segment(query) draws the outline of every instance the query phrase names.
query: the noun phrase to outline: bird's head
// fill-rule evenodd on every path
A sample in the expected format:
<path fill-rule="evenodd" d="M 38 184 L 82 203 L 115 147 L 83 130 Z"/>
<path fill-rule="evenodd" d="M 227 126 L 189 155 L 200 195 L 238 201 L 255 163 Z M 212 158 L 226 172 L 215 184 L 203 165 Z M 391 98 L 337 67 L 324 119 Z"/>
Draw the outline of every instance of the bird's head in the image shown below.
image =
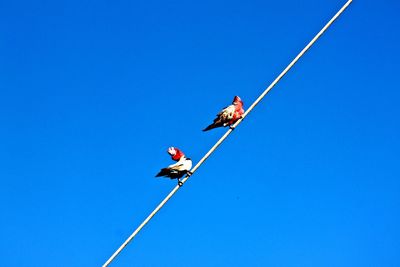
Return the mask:
<path fill-rule="evenodd" d="M 243 107 L 243 102 L 239 96 L 235 96 L 233 100 L 232 104 L 237 105 L 242 105 Z"/>
<path fill-rule="evenodd" d="M 170 154 L 172 159 L 176 161 L 178 161 L 183 157 L 185 156 L 183 152 L 177 148 L 173 147 L 169 147 L 167 151 L 168 153 L 169 154 Z"/>

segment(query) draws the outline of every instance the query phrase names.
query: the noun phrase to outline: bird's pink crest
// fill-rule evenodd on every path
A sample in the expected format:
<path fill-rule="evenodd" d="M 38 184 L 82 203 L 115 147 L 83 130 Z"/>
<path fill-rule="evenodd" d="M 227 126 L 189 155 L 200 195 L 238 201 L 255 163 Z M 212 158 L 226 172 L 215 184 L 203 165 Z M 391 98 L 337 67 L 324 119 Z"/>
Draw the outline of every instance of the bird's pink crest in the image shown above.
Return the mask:
<path fill-rule="evenodd" d="M 239 96 L 235 96 L 233 100 L 232 104 L 236 104 L 235 105 L 239 104 L 243 105 L 243 102 Z"/>
<path fill-rule="evenodd" d="M 170 154 L 172 156 L 174 156 L 176 153 L 176 148 L 172 147 L 169 147 L 167 151 L 169 155 Z"/>

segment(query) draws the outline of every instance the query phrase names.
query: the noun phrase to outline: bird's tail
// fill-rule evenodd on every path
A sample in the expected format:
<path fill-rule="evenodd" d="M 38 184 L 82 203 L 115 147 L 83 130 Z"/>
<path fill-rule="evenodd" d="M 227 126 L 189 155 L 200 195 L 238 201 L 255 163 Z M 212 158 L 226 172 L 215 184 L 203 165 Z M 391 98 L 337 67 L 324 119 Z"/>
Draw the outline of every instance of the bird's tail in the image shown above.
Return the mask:
<path fill-rule="evenodd" d="M 164 168 L 160 170 L 160 172 L 154 177 L 159 177 L 168 175 L 169 174 L 169 170 L 168 168 Z"/>
<path fill-rule="evenodd" d="M 202 131 L 208 131 L 215 128 L 219 127 L 219 125 L 214 124 L 210 124 L 210 125 L 203 129 Z"/>

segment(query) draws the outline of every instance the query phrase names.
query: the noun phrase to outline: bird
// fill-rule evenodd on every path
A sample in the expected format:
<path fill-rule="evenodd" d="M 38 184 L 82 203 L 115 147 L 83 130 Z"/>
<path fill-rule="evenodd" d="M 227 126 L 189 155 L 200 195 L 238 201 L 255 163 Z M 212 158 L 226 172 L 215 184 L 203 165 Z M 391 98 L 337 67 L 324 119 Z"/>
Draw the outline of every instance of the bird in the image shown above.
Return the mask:
<path fill-rule="evenodd" d="M 214 119 L 213 123 L 206 127 L 203 131 L 207 131 L 218 127 L 223 127 L 230 126 L 231 130 L 234 127 L 231 127 L 235 122 L 241 118 L 244 113 L 243 104 L 243 102 L 239 96 L 235 96 L 232 102 L 232 104 L 224 108 L 217 114 L 217 118 Z"/>
<path fill-rule="evenodd" d="M 172 164 L 165 168 L 162 168 L 158 174 L 157 173 L 156 177 L 168 177 L 171 179 L 177 179 L 179 184 L 177 185 L 182 186 L 183 183 L 180 180 L 185 174 L 189 176 L 192 174 L 190 170 L 192 167 L 192 163 L 191 159 L 186 157 L 184 153 L 179 149 L 175 147 L 169 147 L 167 151 L 170 156 L 171 154 L 171 159 L 178 162 Z"/>

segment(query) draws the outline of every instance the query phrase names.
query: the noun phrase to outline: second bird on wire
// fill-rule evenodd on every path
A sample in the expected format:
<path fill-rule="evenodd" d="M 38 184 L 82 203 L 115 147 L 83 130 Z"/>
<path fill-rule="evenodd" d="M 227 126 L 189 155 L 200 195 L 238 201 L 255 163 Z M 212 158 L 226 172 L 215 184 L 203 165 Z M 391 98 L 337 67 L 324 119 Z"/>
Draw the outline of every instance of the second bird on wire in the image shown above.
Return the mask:
<path fill-rule="evenodd" d="M 185 174 L 190 176 L 192 174 L 190 170 L 192 166 L 192 162 L 190 158 L 186 158 L 185 154 L 179 149 L 175 147 L 170 147 L 167 151 L 171 156 L 172 161 L 173 160 L 178 162 L 172 164 L 167 167 L 160 170 L 156 177 L 160 177 L 162 176 L 178 180 L 178 185 L 180 186 L 183 184 L 180 180 Z M 244 113 L 243 102 L 239 96 L 235 96 L 232 102 L 232 104 L 224 108 L 217 114 L 217 118 L 214 119 L 213 123 L 206 127 L 203 131 L 207 131 L 219 127 L 224 127 L 228 126 L 232 129 L 232 125 L 241 118 Z"/>

